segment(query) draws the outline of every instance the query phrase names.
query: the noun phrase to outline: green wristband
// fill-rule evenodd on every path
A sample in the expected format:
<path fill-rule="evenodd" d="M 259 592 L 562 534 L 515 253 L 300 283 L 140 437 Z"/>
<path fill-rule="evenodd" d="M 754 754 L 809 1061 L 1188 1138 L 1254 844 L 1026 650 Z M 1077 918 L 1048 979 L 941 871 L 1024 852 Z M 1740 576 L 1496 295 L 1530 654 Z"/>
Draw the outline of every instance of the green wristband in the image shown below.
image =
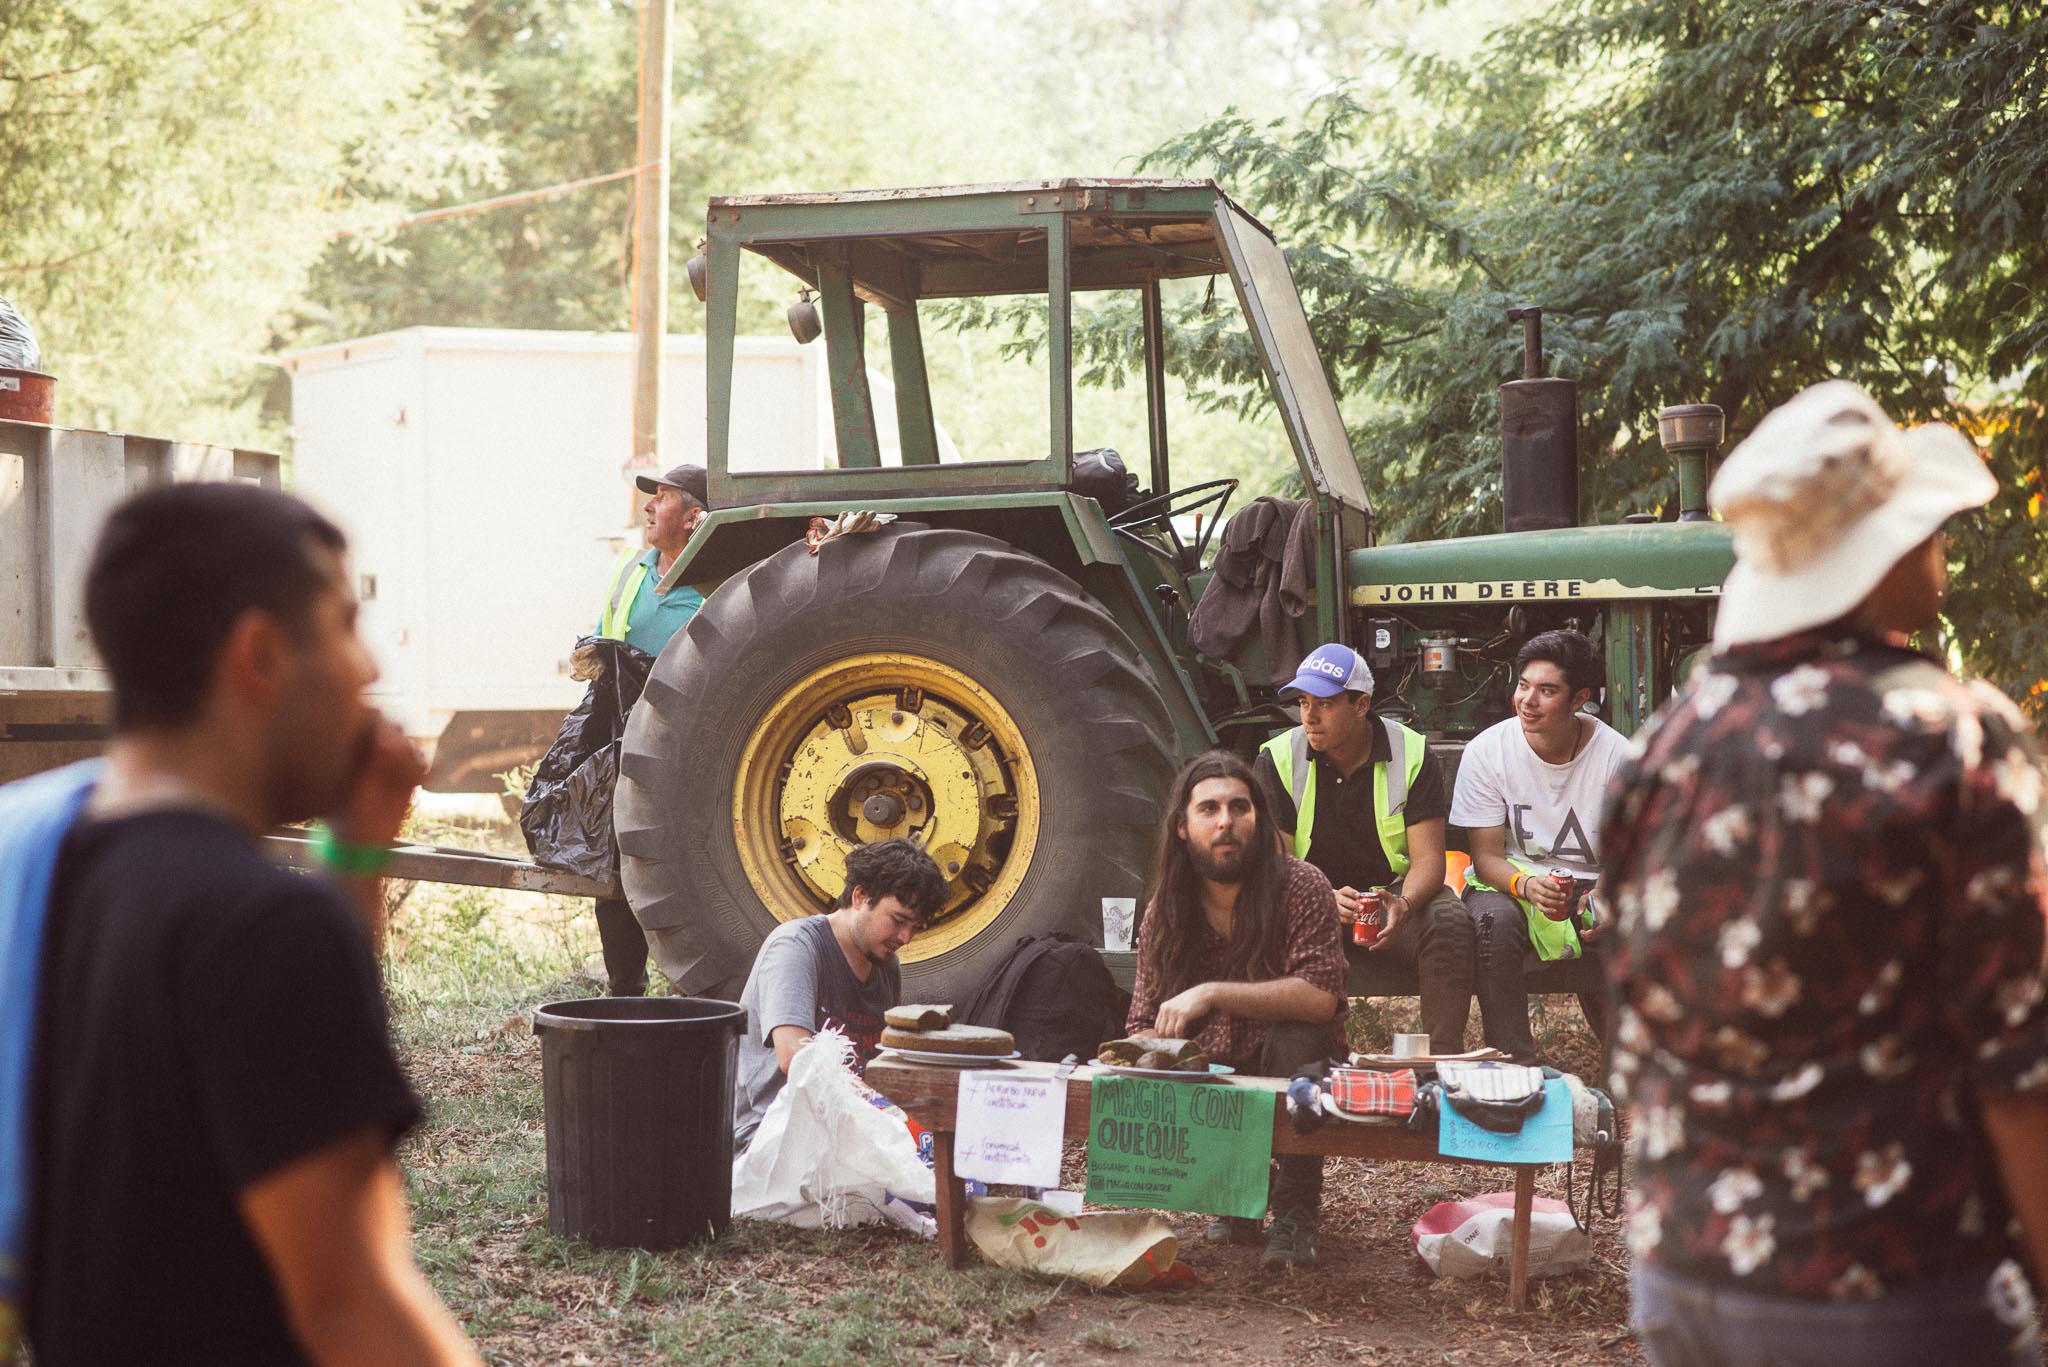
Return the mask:
<path fill-rule="evenodd" d="M 390 863 L 392 851 L 386 844 L 347 841 L 337 837 L 325 823 L 314 825 L 314 853 L 321 864 L 330 871 L 345 877 L 371 877 L 380 874 Z"/>

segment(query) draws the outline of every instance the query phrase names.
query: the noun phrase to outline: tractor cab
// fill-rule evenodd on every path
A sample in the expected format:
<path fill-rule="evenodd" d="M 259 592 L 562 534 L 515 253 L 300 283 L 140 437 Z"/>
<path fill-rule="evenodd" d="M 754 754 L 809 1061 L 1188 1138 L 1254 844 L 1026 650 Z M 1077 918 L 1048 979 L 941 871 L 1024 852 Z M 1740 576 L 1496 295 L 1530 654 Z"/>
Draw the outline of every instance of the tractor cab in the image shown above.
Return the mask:
<path fill-rule="evenodd" d="M 1076 432 L 1074 312 L 1076 294 L 1125 294 L 1143 339 L 1144 449 L 1119 452 L 1141 488 L 1126 498 L 1097 497 L 1110 528 L 1157 563 L 1159 581 L 1182 591 L 1202 561 L 1203 545 L 1227 511 L 1235 480 L 1176 481 L 1169 437 L 1162 282 L 1228 275 L 1297 464 L 1300 483 L 1318 503 L 1319 540 L 1350 547 L 1366 545 L 1371 506 L 1283 254 L 1269 231 L 1209 180 L 1068 180 L 971 187 L 713 198 L 708 210 L 706 255 L 693 265 L 707 303 L 710 491 L 716 508 L 830 501 L 842 507 L 971 491 L 987 495 L 1089 494 L 1087 449 L 1102 444 L 1096 433 Z M 803 471 L 738 469 L 730 461 L 733 350 L 739 327 L 743 253 L 767 259 L 793 276 L 789 317 L 799 338 L 823 337 L 838 450 L 836 467 Z M 935 313 L 958 327 L 963 300 L 985 321 L 1028 321 L 1029 343 L 1043 354 L 1045 438 L 1016 436 L 1014 448 L 956 464 L 943 461 L 929 355 Z M 879 412 L 868 380 L 871 345 L 884 345 L 893 384 L 893 411 Z M 1329 616 L 1316 629 L 1334 631 L 1338 564 L 1326 557 L 1318 601 Z M 883 464 L 889 446 L 901 449 L 900 464 Z M 877 429 L 893 424 L 895 442 L 881 441 Z M 1188 534 L 1196 513 L 1204 535 Z"/>

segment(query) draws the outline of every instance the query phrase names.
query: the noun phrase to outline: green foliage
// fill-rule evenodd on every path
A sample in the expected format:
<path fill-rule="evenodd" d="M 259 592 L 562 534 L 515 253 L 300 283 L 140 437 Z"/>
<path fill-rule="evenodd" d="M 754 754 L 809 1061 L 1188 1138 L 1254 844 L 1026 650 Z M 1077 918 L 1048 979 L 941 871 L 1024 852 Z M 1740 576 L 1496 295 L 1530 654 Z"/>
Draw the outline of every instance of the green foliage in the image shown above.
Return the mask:
<path fill-rule="evenodd" d="M 1145 0 L 1018 8 L 985 0 L 913 0 L 885 8 L 850 0 L 823 0 L 750 8 L 677 0 L 672 25 L 675 64 L 671 126 L 671 265 L 689 257 L 710 195 L 1111 173 L 1154 140 L 1218 110 L 1225 72 L 1235 99 L 1266 108 L 1287 108 L 1294 83 L 1320 83 L 1364 47 L 1363 21 L 1337 0 L 1241 0 L 1167 12 Z M 420 224 L 330 250 L 278 344 L 299 346 L 420 324 L 615 330 L 631 325 L 632 181 Z M 436 51 L 444 66 L 489 88 L 486 136 L 501 157 L 487 178 L 447 188 L 426 210 L 510 190 L 557 185 L 634 164 L 638 5 L 600 0 L 437 0 L 445 14 Z M 780 335 L 795 283 L 777 268 L 751 266 L 742 281 L 741 330 Z M 1075 89 L 1089 56 L 1104 49 L 1142 55 L 1167 75 L 1162 86 Z M 1024 406 L 1003 394 L 991 405 L 1002 416 L 970 425 L 984 448 L 1044 405 Z M 679 270 L 671 271 L 671 331 L 695 331 L 702 315 Z M 281 380 L 270 395 L 281 418 L 285 396 Z M 959 117 L 965 99 L 978 117 Z"/>
<path fill-rule="evenodd" d="M 1712 401 L 1728 411 L 1732 441 L 1801 387 L 1836 374 L 1865 384 L 1900 421 L 1953 421 L 1984 442 L 2005 491 L 1984 517 L 1959 520 L 1951 607 L 1955 635 L 1972 666 L 2012 691 L 2032 688 L 2048 655 L 2042 596 L 2048 540 L 2038 498 L 2048 480 L 2048 318 L 2034 290 L 2048 269 L 2048 17 L 2035 6 L 1797 0 L 1564 0 L 1533 18 L 1497 28 L 1466 61 L 1391 51 L 1403 98 L 1347 86 L 1279 123 L 1230 114 L 1168 143 L 1146 160 L 1146 170 L 1213 174 L 1273 226 L 1289 252 L 1321 349 L 1347 404 L 1385 531 L 1398 538 L 1495 530 L 1500 525 L 1496 386 L 1519 373 L 1519 331 L 1504 323 L 1508 306 L 1543 305 L 1550 368 L 1580 385 L 1583 511 L 1602 520 L 1636 508 L 1670 510 L 1677 482 L 1655 442 L 1654 412 L 1668 403 Z M 1245 357 L 1190 307 L 1175 314 L 1182 363 L 1203 377 L 1242 387 Z"/>
<path fill-rule="evenodd" d="M 286 326 L 294 345 L 419 324 L 612 328 L 623 325 L 621 281 L 631 232 L 631 182 L 625 180 L 588 193 L 526 202 L 480 215 L 448 218 L 341 245 L 327 252 L 310 284 L 310 306 Z M 634 158 L 634 13 L 631 8 L 551 0 L 522 0 L 509 4 L 446 3 L 435 33 L 434 60 L 487 91 L 481 132 L 498 153 L 495 163 L 465 182 L 440 187 L 415 207 L 427 211 L 513 190 L 536 188 L 632 166 Z M 508 274 L 521 279 L 522 289 L 503 289 Z"/>
<path fill-rule="evenodd" d="M 293 298 L 332 231 L 391 213 L 390 205 L 489 167 L 492 156 L 466 133 L 476 91 L 432 62 L 427 15 L 411 0 L 309 0 L 285 7 L 216 0 L 159 0 L 142 6 L 10 4 L 0 8 L 0 198 L 7 229 L 0 241 L 0 284 L 39 329 L 48 368 L 60 375 L 59 417 L 70 425 L 139 428 L 196 438 L 247 439 L 254 435 L 253 414 L 222 415 L 218 396 L 250 385 L 249 358 L 264 345 L 269 320 Z"/>
<path fill-rule="evenodd" d="M 530 982 L 574 979 L 597 942 L 585 900 L 446 885 L 421 884 L 407 897 L 392 925 L 388 975 L 393 998 L 407 1001 L 456 1000 L 468 1003 L 499 1003 L 515 999 Z M 526 914 L 507 914 L 508 904 L 515 904 Z"/>
<path fill-rule="evenodd" d="M 631 0 L 308 0 L 282 7 L 209 0 L 41 5 L 0 3 L 0 206 L 0 286 L 34 323 L 60 384 L 58 418 L 66 424 L 275 445 L 288 418 L 288 381 L 266 358 L 294 348 L 417 325 L 616 329 L 629 325 L 633 186 L 628 179 L 473 212 L 477 203 L 622 171 L 634 164 L 640 5 Z M 1236 103 L 1269 114 L 1292 106 L 1294 89 L 1345 71 L 1389 21 L 1342 0 L 1232 0 L 1162 7 L 1151 0 L 1062 0 L 1021 8 L 994 0 L 803 0 L 753 7 L 675 0 L 671 163 L 672 263 L 689 256 L 709 194 L 1113 173 L 1158 139 Z M 1043 411 L 979 384 L 964 354 L 963 392 L 990 414 L 979 426 L 1006 435 Z M 785 276 L 747 297 L 742 328 L 780 334 L 791 288 Z M 702 317 L 679 271 L 672 273 L 671 330 L 695 332 Z"/>
<path fill-rule="evenodd" d="M 293 346 L 415 325 L 619 330 L 630 326 L 634 183 L 630 180 L 428 222 L 329 252 L 290 331 Z M 636 157 L 638 6 L 589 0 L 439 0 L 446 7 L 435 54 L 443 68 L 489 89 L 484 133 L 500 156 L 490 175 L 449 187 L 421 209 L 447 208 L 500 192 L 534 190 L 630 168 Z M 676 6 L 671 36 L 676 65 L 671 140 L 671 210 L 679 247 L 695 238 L 705 196 L 733 169 L 765 161 L 785 126 L 786 107 L 808 73 L 808 57 L 799 50 L 774 47 L 743 10 L 684 1 Z M 676 309 L 688 294 L 678 277 Z"/>

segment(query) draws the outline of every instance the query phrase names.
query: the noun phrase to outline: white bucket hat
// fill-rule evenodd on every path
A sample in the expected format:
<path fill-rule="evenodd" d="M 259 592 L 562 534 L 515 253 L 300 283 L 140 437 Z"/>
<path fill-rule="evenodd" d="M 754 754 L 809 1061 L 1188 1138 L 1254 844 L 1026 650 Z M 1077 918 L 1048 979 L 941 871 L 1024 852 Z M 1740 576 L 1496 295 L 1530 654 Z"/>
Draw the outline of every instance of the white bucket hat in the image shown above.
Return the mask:
<path fill-rule="evenodd" d="M 1733 530 L 1736 564 L 1724 584 L 1714 637 L 1716 648 L 1777 638 L 1838 619 L 1862 602 L 1897 562 L 1958 512 L 1983 505 L 1995 495 L 1998 485 L 1971 442 L 1952 427 L 1936 423 L 1901 431 L 1868 394 L 1850 381 L 1832 380 L 1810 387 L 1768 414 L 1724 462 L 1709 487 L 1709 502 Z"/>

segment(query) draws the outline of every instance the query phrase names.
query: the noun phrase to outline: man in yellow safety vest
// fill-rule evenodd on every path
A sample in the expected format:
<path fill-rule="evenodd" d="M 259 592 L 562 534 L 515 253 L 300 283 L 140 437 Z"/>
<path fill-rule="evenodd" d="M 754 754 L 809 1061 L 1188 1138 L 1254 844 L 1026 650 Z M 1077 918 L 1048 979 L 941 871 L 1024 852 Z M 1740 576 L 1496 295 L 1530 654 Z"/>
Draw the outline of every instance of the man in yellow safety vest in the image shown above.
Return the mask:
<path fill-rule="evenodd" d="M 637 476 L 635 485 L 649 497 L 643 509 L 643 548 L 624 551 L 612 568 L 596 636 L 621 640 L 651 655 L 659 655 L 670 639 L 688 623 L 705 601 L 697 589 L 679 584 L 662 593 L 658 586 L 707 512 L 706 469 L 682 464 L 657 477 Z M 610 993 L 615 996 L 640 996 L 646 990 L 648 949 L 644 933 L 626 900 L 597 898 L 595 907 Z"/>
<path fill-rule="evenodd" d="M 1473 994 L 1474 926 L 1461 900 L 1445 886 L 1445 832 L 1451 794 L 1423 736 L 1389 718 L 1370 715 L 1373 677 L 1366 661 L 1348 646 L 1330 642 L 1311 652 L 1281 696 L 1300 700 L 1302 724 L 1273 737 L 1262 747 L 1255 766 L 1295 856 L 1323 871 L 1335 889 L 1340 919 L 1354 940 L 1413 964 L 1419 978 L 1422 1025 L 1436 1054 L 1461 1052 Z M 1362 912 L 1369 922 L 1379 910 L 1379 930 L 1352 931 Z"/>

